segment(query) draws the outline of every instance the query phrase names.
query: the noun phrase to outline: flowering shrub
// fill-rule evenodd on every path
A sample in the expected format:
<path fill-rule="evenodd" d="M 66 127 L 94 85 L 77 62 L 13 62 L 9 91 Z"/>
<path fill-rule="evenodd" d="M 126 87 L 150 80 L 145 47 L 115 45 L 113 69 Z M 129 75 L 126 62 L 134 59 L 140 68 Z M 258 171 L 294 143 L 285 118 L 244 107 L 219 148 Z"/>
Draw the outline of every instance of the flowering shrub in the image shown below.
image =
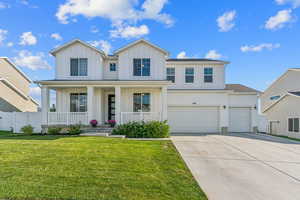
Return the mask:
<path fill-rule="evenodd" d="M 114 127 L 116 123 L 116 121 L 114 120 L 108 120 L 108 122 L 106 122 L 112 126 L 110 127 Z"/>
<path fill-rule="evenodd" d="M 96 127 L 98 123 L 98 121 L 96 120 L 91 120 L 90 123 L 91 126 Z"/>

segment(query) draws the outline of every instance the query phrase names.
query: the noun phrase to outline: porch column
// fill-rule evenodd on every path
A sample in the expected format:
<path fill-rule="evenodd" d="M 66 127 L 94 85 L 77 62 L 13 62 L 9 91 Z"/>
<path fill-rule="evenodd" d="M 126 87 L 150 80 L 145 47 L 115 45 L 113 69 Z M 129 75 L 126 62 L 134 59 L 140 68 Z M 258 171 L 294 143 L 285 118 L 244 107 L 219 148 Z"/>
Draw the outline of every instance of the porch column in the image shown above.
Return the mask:
<path fill-rule="evenodd" d="M 162 104 L 161 113 L 161 120 L 163 120 L 163 121 L 168 119 L 168 110 L 167 95 L 167 86 L 163 86 L 161 89 L 161 99 L 162 101 L 161 106 Z"/>
<path fill-rule="evenodd" d="M 94 87 L 90 86 L 88 86 L 87 89 L 87 105 L 88 119 L 88 123 L 92 120 L 94 119 Z"/>
<path fill-rule="evenodd" d="M 47 86 L 42 86 L 41 90 L 41 94 L 42 100 L 41 98 L 42 114 L 42 125 L 46 125 L 48 124 L 48 120 L 49 104 L 50 103 L 49 96 L 50 96 L 49 89 Z"/>
<path fill-rule="evenodd" d="M 115 86 L 115 119 L 117 124 L 120 124 L 121 122 L 121 87 L 119 86 Z"/>

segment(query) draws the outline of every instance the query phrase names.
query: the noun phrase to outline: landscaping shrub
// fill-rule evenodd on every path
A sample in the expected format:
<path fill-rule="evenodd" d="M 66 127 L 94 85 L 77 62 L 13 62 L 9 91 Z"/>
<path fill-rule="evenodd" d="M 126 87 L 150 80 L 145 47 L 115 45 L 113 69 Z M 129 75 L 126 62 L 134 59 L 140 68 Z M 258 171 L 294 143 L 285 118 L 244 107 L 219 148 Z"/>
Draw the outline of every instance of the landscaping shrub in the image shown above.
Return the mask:
<path fill-rule="evenodd" d="M 126 135 L 126 137 L 131 138 L 165 138 L 169 137 L 169 126 L 166 121 L 162 122 L 158 121 L 151 121 L 149 122 L 130 122 L 126 124 L 120 125 L 119 125 L 113 130 L 112 134 L 115 135 Z"/>
<path fill-rule="evenodd" d="M 57 135 L 61 133 L 62 128 L 58 127 L 52 127 L 48 128 L 47 134 L 52 135 Z"/>
<path fill-rule="evenodd" d="M 21 129 L 22 132 L 27 135 L 32 135 L 34 130 L 34 129 L 35 128 L 30 125 L 25 125 L 27 126 L 23 126 Z"/>
<path fill-rule="evenodd" d="M 81 126 L 79 125 L 72 125 L 70 126 L 69 126 L 68 130 L 68 134 L 73 135 L 79 135 L 81 132 Z"/>

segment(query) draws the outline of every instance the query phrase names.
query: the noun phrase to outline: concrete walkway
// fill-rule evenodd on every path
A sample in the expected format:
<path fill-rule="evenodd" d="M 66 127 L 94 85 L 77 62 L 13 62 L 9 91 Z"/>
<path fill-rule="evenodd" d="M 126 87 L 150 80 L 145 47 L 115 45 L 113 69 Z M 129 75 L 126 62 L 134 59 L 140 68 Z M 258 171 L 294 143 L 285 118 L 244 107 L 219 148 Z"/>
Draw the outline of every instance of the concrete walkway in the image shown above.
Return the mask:
<path fill-rule="evenodd" d="M 269 136 L 261 135 L 239 134 L 224 136 L 216 135 L 180 136 L 172 136 L 172 140 L 195 177 L 201 187 L 207 195 L 210 200 L 296 200 L 300 199 L 300 143 L 285 139 Z"/>

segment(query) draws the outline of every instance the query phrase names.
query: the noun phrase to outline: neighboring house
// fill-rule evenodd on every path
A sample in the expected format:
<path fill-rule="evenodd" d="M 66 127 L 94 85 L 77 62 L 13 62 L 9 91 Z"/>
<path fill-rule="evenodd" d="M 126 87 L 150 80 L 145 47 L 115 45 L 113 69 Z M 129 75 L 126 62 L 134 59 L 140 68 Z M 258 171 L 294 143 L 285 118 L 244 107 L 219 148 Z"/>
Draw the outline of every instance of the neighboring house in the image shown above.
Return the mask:
<path fill-rule="evenodd" d="M 257 104 L 259 92 L 253 89 L 237 84 L 225 85 L 225 66 L 230 63 L 224 61 L 205 59 L 168 59 L 169 53 L 165 50 L 145 40 L 141 39 L 130 44 L 118 50 L 112 55 L 108 55 L 92 46 L 79 40 L 74 40 L 50 52 L 56 59 L 56 77 L 52 80 L 36 81 L 42 87 L 42 112 L 44 125 L 64 125 L 78 123 L 88 124 L 89 120 L 96 119 L 103 125 L 107 120 L 115 119 L 118 123 L 125 123 L 130 121 L 149 120 L 168 120 L 172 132 L 180 132 L 184 133 L 193 132 L 215 133 L 220 132 L 250 132 L 257 130 Z M 49 112 L 49 89 L 56 90 L 56 112 Z"/>
<path fill-rule="evenodd" d="M 30 92 L 30 85 L 32 81 L 6 57 L 0 57 L 0 111 L 5 112 L 36 112 L 38 108 L 38 103 L 31 98 L 29 94 Z"/>
<path fill-rule="evenodd" d="M 269 128 L 268 132 L 272 134 L 285 135 L 287 136 L 300 138 L 299 126 L 300 110 L 300 69 L 296 68 L 291 68 L 274 82 L 261 96 L 261 104 L 262 112 L 267 118 L 269 122 Z"/>

